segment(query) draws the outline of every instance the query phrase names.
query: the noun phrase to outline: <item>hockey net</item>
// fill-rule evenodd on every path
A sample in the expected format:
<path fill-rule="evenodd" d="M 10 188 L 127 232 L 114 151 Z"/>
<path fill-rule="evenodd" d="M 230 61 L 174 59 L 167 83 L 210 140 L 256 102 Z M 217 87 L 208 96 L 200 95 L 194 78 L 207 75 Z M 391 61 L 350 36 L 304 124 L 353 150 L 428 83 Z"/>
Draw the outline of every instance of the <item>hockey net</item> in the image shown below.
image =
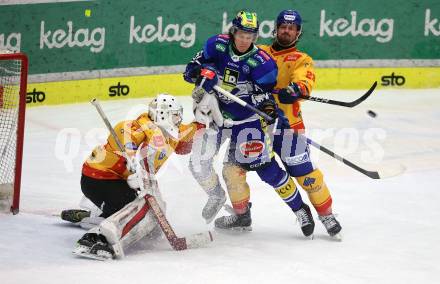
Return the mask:
<path fill-rule="evenodd" d="M 19 53 L 10 53 L 0 50 L 0 212 L 11 210 L 14 214 L 18 213 L 19 205 L 21 174 L 21 167 L 23 143 L 24 125 L 25 111 L 28 62 L 26 55 Z"/>

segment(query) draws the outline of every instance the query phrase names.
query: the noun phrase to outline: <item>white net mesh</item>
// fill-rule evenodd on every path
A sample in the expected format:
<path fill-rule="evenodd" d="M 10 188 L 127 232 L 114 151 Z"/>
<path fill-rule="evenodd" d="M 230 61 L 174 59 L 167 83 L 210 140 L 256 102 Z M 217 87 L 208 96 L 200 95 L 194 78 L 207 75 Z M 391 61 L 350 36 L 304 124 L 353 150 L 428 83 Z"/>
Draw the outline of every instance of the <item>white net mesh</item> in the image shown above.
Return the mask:
<path fill-rule="evenodd" d="M 16 161 L 17 139 L 17 133 L 20 95 L 20 80 L 21 60 L 9 59 L 2 57 L 0 50 L 0 201 L 1 199 L 0 206 L 5 203 L 5 200 L 11 199 L 14 183 Z"/>

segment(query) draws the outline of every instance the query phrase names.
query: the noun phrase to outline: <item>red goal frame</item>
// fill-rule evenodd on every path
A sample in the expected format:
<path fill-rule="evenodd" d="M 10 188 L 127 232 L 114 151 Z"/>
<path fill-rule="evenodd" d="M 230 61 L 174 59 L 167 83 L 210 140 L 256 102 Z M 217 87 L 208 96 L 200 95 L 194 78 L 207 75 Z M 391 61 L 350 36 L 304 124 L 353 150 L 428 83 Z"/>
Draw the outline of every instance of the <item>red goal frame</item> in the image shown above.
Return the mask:
<path fill-rule="evenodd" d="M 15 159 L 14 192 L 13 190 L 12 204 L 10 209 L 13 214 L 17 214 L 19 212 L 20 194 L 21 184 L 22 168 L 23 146 L 24 135 L 25 117 L 26 100 L 27 90 L 28 68 L 29 63 L 26 54 L 22 53 L 10 53 L 5 54 L 0 54 L 0 60 L 21 60 L 20 81 L 19 97 L 18 114 L 17 137 Z"/>

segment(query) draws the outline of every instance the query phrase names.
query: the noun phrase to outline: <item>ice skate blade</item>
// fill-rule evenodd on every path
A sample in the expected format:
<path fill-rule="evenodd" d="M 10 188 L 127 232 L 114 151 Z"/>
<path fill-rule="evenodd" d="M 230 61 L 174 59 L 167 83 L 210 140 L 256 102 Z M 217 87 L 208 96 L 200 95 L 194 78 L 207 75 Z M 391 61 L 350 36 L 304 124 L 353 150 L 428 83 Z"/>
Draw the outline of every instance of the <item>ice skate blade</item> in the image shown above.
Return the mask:
<path fill-rule="evenodd" d="M 335 241 L 342 242 L 342 234 L 340 233 L 338 233 L 332 236 L 330 236 L 331 239 Z"/>
<path fill-rule="evenodd" d="M 216 216 L 218 212 L 215 214 L 215 215 L 208 219 L 205 219 L 206 224 L 209 224 L 213 221 Z"/>
<path fill-rule="evenodd" d="M 314 234 L 312 234 L 308 236 L 304 236 L 305 238 L 305 239 L 309 240 L 313 240 L 314 238 Z"/>
<path fill-rule="evenodd" d="M 248 227 L 238 227 L 228 228 L 230 229 L 224 228 L 214 227 L 215 231 L 221 233 L 229 233 L 233 234 L 235 233 L 250 232 L 252 231 L 252 227 L 250 226 L 246 226 Z"/>
<path fill-rule="evenodd" d="M 112 256 L 110 254 L 106 253 L 94 254 L 90 253 L 91 248 L 86 246 L 79 246 L 73 250 L 72 253 L 77 256 L 84 258 L 92 259 L 97 260 L 104 261 L 113 259 L 112 258 Z M 97 251 L 100 252 L 102 251 Z"/>

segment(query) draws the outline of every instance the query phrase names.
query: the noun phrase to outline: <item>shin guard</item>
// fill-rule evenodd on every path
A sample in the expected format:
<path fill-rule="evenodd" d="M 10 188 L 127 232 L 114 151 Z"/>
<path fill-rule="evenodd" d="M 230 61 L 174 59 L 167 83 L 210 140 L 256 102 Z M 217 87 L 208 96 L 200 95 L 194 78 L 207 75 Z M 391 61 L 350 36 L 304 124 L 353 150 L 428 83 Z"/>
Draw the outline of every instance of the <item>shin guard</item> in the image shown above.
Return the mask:
<path fill-rule="evenodd" d="M 236 214 L 242 214 L 246 212 L 248 207 L 248 203 L 250 198 L 250 189 L 248 184 L 246 180 L 246 171 L 242 168 L 236 165 L 229 163 L 225 163 L 223 169 L 223 177 L 227 186 L 227 190 L 234 210 Z"/>
<path fill-rule="evenodd" d="M 303 202 L 300 194 L 293 180 L 287 175 L 286 176 L 287 178 L 285 182 L 280 186 L 275 188 L 275 190 L 278 194 L 289 207 L 294 211 L 296 211 L 302 206 Z"/>
<path fill-rule="evenodd" d="M 306 175 L 296 178 L 300 186 L 307 192 L 309 199 L 319 215 L 327 215 L 332 213 L 332 199 L 328 188 L 323 179 L 323 174 L 319 169 L 315 169 L 315 170 Z"/>

